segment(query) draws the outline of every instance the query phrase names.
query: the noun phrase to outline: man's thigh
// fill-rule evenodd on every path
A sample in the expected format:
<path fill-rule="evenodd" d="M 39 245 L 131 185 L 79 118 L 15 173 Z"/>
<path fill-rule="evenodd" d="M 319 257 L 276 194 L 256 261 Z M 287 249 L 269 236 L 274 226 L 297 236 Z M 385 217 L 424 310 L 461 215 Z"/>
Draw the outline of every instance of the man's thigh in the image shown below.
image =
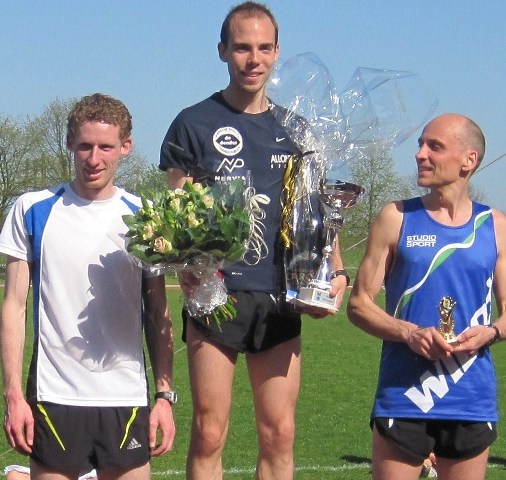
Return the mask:
<path fill-rule="evenodd" d="M 423 460 L 415 459 L 404 452 L 391 440 L 381 435 L 374 425 L 373 430 L 372 455 L 372 480 L 417 480 L 420 474 Z"/>
<path fill-rule="evenodd" d="M 196 416 L 206 415 L 214 421 L 227 426 L 231 403 L 233 379 L 238 353 L 230 348 L 213 343 L 194 326 L 192 322 L 187 323 L 187 351 L 192 397 Z"/>
<path fill-rule="evenodd" d="M 300 387 L 301 349 L 300 335 L 260 353 L 247 353 L 247 365 L 253 392 L 256 414 L 260 426 L 278 425 L 282 423 L 293 422 Z"/>

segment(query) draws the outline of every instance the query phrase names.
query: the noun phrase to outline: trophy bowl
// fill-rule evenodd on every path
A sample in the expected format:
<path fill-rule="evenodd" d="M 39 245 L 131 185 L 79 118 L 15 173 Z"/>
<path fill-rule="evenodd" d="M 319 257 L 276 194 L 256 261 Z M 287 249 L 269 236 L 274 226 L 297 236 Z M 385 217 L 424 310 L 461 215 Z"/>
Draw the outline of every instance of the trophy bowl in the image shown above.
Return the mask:
<path fill-rule="evenodd" d="M 365 190 L 362 186 L 345 181 L 339 180 L 328 180 L 324 179 L 321 183 L 320 194 L 325 205 L 333 209 L 346 208 L 350 208 L 356 205 L 362 198 Z"/>

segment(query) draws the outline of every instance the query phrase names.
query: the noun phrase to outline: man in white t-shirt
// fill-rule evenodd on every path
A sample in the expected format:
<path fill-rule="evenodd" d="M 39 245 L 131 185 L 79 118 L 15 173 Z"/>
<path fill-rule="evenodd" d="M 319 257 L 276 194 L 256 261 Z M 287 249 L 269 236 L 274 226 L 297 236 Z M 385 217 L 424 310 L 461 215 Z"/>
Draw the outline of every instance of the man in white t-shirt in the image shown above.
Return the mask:
<path fill-rule="evenodd" d="M 5 408 L 4 428 L 10 445 L 21 453 L 30 455 L 31 478 L 49 480 L 75 479 L 87 461 L 108 479 L 141 480 L 150 478 L 149 456 L 162 454 L 171 449 L 175 433 L 172 406 L 176 399 L 172 386 L 172 326 L 167 309 L 163 271 L 142 268 L 126 251 L 124 215 L 132 214 L 140 205 L 140 199 L 115 186 L 113 180 L 121 158 L 131 152 L 131 115 L 122 102 L 106 95 L 94 94 L 78 101 L 68 116 L 67 144 L 74 157 L 75 177 L 71 182 L 19 197 L 8 215 L 0 236 L 0 252 L 7 255 L 6 283 L 0 330 L 0 347 L 3 369 Z M 33 291 L 34 346 L 25 398 L 22 389 L 22 370 L 25 333 L 26 302 L 31 283 Z M 143 332 L 145 332 L 155 380 L 156 401 L 150 411 L 143 350 Z M 157 430 L 162 440 L 157 443 Z"/>

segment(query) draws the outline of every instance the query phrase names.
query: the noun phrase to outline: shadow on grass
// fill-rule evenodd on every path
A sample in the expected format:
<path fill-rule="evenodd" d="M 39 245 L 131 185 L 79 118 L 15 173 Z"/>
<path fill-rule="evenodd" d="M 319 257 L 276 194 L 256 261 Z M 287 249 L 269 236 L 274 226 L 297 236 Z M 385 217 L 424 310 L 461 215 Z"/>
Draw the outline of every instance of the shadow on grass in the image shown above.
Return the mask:
<path fill-rule="evenodd" d="M 371 463 L 371 459 L 366 457 L 362 457 L 351 455 L 344 455 L 340 457 L 342 458 L 341 459 L 347 462 L 357 464 L 362 464 L 366 463 L 370 464 Z"/>
<path fill-rule="evenodd" d="M 506 459 L 505 459 L 501 457 L 494 456 L 490 456 L 488 462 L 490 463 L 488 464 L 493 464 L 499 466 L 503 469 L 506 469 Z"/>

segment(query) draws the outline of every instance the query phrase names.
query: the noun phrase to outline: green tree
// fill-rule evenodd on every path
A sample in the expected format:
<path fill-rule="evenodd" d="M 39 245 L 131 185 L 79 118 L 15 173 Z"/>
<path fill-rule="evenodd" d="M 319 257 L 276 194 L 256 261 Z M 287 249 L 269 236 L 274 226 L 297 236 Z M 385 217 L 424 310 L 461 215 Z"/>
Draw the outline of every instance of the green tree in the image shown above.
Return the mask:
<path fill-rule="evenodd" d="M 132 191 L 139 195 L 142 194 L 148 196 L 152 192 L 159 191 L 167 188 L 166 177 L 165 173 L 161 171 L 156 165 L 150 164 L 143 172 L 142 176 L 138 176 L 134 179 L 134 183 L 132 186 Z"/>
<path fill-rule="evenodd" d="M 26 125 L 18 123 L 9 118 L 0 118 L 0 226 L 3 225 L 4 220 L 14 200 L 29 187 L 29 178 L 31 174 L 29 161 L 34 147 L 32 138 L 27 134 Z"/>
<path fill-rule="evenodd" d="M 30 133 L 36 142 L 37 148 L 33 158 L 33 180 L 32 189 L 39 189 L 63 182 L 69 182 L 73 175 L 73 158 L 66 146 L 66 137 L 67 117 L 76 99 L 61 100 L 57 98 L 51 101 L 41 115 L 31 120 L 29 126 Z"/>
<path fill-rule="evenodd" d="M 383 206 L 390 202 L 411 196 L 411 192 L 408 181 L 395 173 L 394 162 L 389 153 L 384 150 L 371 148 L 366 155 L 351 161 L 349 168 L 353 182 L 364 187 L 365 191 L 363 198 L 355 207 L 345 210 L 345 226 L 343 232 L 347 243 L 357 242 L 367 237 L 373 222 L 375 218 Z"/>

